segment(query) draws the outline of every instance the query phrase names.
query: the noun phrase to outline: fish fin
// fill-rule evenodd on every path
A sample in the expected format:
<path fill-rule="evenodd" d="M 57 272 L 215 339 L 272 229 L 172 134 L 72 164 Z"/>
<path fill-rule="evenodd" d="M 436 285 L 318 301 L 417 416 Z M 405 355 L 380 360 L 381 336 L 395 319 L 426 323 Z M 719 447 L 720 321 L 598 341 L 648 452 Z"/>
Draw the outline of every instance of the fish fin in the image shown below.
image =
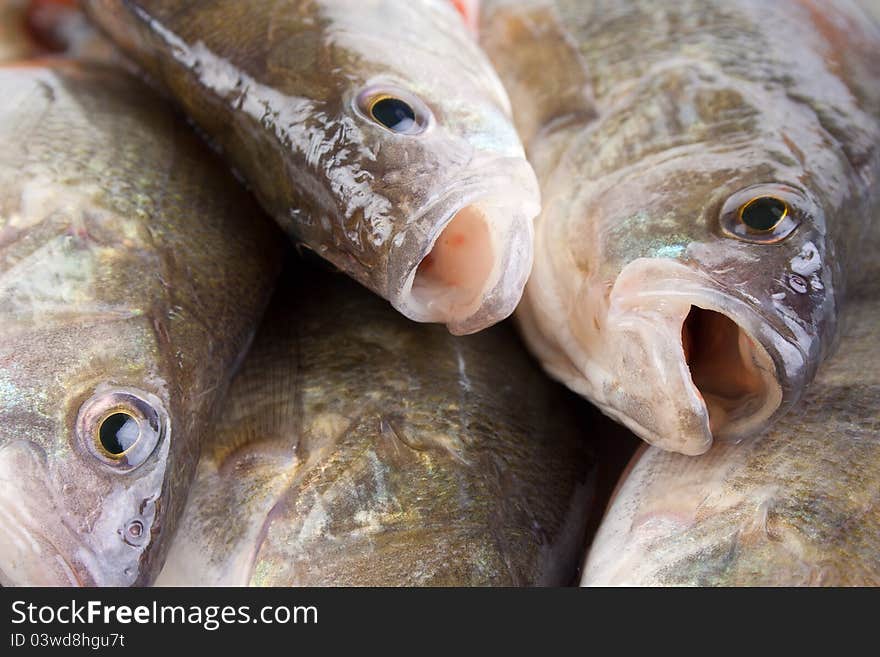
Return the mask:
<path fill-rule="evenodd" d="M 298 379 L 300 361 L 297 312 L 290 302 L 293 296 L 278 290 L 255 338 L 251 350 L 233 381 L 215 426 L 216 435 L 210 438 L 208 443 L 213 451 L 211 457 L 220 468 L 233 467 L 242 459 L 265 455 L 274 460 L 281 458 L 296 460 L 296 448 L 301 437 L 302 421 L 302 402 Z"/>

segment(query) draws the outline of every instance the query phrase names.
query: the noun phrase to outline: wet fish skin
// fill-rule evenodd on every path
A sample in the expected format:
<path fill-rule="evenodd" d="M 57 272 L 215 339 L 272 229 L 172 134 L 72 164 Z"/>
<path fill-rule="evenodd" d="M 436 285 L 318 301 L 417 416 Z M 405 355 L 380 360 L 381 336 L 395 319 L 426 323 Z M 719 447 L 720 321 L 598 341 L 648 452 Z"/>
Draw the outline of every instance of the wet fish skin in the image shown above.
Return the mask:
<path fill-rule="evenodd" d="M 411 319 L 444 323 L 456 334 L 475 332 L 510 315 L 520 298 L 532 261 L 532 219 L 539 209 L 539 191 L 509 116 L 509 102 L 500 81 L 449 1 L 427 0 L 403 3 L 390 0 L 293 0 L 240 3 L 235 0 L 182 3 L 169 0 L 85 1 L 92 18 L 174 96 L 253 188 L 263 204 L 289 234 L 380 295 Z M 372 89 L 388 91 L 433 116 L 428 129 L 417 136 L 392 133 L 355 108 L 360 95 Z M 464 261 L 480 264 L 464 274 L 455 258 L 440 258 L 448 274 L 437 275 L 437 259 L 455 236 L 446 232 L 468 207 L 477 210 L 477 225 L 467 225 L 469 255 Z"/>
<path fill-rule="evenodd" d="M 536 264 L 517 315 L 528 344 L 549 372 L 654 445 L 688 454 L 705 453 L 714 438 L 737 440 L 759 433 L 794 405 L 834 344 L 848 273 L 858 269 L 865 254 L 859 244 L 876 207 L 880 161 L 880 71 L 876 57 L 880 29 L 850 2 L 693 2 L 662 4 L 632 0 L 602 2 L 492 0 L 482 4 L 481 41 L 511 94 L 515 119 L 541 184 L 544 210 L 536 222 Z M 719 216 L 727 199 L 757 184 L 753 195 L 790 195 L 801 225 L 778 244 L 752 244 L 725 236 Z M 713 357 L 698 365 L 683 343 L 695 337 Z M 737 370 L 711 367 L 722 358 Z"/>
<path fill-rule="evenodd" d="M 440 327 L 412 324 L 342 275 L 308 270 L 291 276 L 275 298 L 246 362 L 232 386 L 212 442 L 206 446 L 183 518 L 159 585 L 368 585 L 375 586 L 568 584 L 582 555 L 583 533 L 593 492 L 595 462 L 585 436 L 573 418 L 570 393 L 547 379 L 527 356 L 509 324 L 495 327 L 474 336 L 454 338 Z"/>
<path fill-rule="evenodd" d="M 606 515 L 589 554 L 582 581 L 584 585 L 880 586 L 880 379 L 880 351 L 880 285 L 875 281 L 854 291 L 850 298 L 851 316 L 837 352 L 826 364 L 800 406 L 764 435 L 737 445 L 718 442 L 707 454 L 691 458 L 649 447 L 635 462 Z"/>
<path fill-rule="evenodd" d="M 151 583 L 160 568 L 194 471 L 204 429 L 254 332 L 280 266 L 280 238 L 273 224 L 175 113 L 138 80 L 115 69 L 62 60 L 0 67 L 0 354 L 0 585 L 141 585 Z M 96 447 L 107 413 L 120 413 L 136 420 L 138 440 L 126 454 L 129 470 Z"/>

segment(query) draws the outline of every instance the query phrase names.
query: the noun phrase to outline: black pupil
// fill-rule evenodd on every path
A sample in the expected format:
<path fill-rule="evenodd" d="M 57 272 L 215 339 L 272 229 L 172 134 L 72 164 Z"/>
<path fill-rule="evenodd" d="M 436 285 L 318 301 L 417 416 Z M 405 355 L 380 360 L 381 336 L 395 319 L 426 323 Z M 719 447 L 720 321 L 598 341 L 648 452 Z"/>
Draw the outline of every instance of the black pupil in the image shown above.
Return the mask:
<path fill-rule="evenodd" d="M 786 206 L 784 202 L 778 199 L 771 197 L 760 197 L 751 202 L 743 209 L 742 216 L 743 223 L 750 228 L 757 231 L 769 231 L 777 225 L 784 215 L 786 210 Z"/>
<path fill-rule="evenodd" d="M 401 100 L 394 98 L 383 98 L 372 105 L 371 110 L 372 116 L 380 123 L 390 129 L 397 132 L 406 132 L 410 130 L 415 123 L 415 114 L 412 108 L 408 104 Z"/>
<path fill-rule="evenodd" d="M 139 435 L 139 428 L 135 418 L 125 413 L 116 413 L 107 417 L 101 425 L 99 432 L 100 441 L 103 448 L 110 454 L 118 455 L 123 453 L 136 443 Z"/>

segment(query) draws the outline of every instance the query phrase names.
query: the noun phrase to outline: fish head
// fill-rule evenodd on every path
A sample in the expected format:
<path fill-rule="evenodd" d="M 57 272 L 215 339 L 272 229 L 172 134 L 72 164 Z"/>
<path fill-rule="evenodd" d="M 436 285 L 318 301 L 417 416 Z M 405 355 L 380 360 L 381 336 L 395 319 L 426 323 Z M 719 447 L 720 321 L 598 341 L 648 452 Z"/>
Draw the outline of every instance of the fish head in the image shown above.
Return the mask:
<path fill-rule="evenodd" d="M 171 346 L 176 331 L 156 288 L 160 277 L 143 274 L 155 270 L 155 255 L 149 251 L 150 233 L 141 221 L 126 222 L 71 195 L 54 196 L 50 190 L 37 185 L 23 193 L 21 212 L 0 206 L 0 267 L 0 463 L 0 585 L 29 584 L 56 585 L 145 585 L 156 574 L 181 501 L 178 484 L 189 476 L 198 450 L 186 441 L 198 426 L 192 414 L 200 405 L 186 393 L 190 369 Z M 18 233 L 21 222 L 28 223 L 35 205 L 47 210 L 44 218 Z M 12 256 L 20 245 L 30 252 L 24 259 Z"/>
<path fill-rule="evenodd" d="M 323 254 L 363 283 L 386 296 L 397 309 L 415 321 L 445 323 L 454 334 L 471 333 L 509 316 L 520 299 L 532 262 L 532 220 L 539 210 L 539 189 L 511 119 L 509 101 L 501 83 L 450 2 L 413 2 L 327 3 L 322 17 L 333 25 L 326 48 L 336 83 L 314 84 L 318 112 L 337 128 L 325 148 L 332 149 L 334 166 L 325 170 L 335 191 L 350 187 L 346 193 L 335 193 L 335 213 L 346 226 L 336 245 L 346 255 Z M 380 266 L 361 266 L 376 261 Z"/>
<path fill-rule="evenodd" d="M 88 0 L 85 8 L 122 48 L 147 65 L 223 150 L 253 187 L 260 200 L 287 232 L 416 321 L 444 323 L 455 335 L 478 331 L 510 315 L 520 299 L 533 262 L 533 224 L 541 203 L 538 185 L 512 120 L 508 95 L 465 22 L 474 16 L 467 7 L 464 18 L 449 0 L 344 0 L 246 4 L 231 0 L 186 5 L 168 0 Z"/>
<path fill-rule="evenodd" d="M 0 88 L 10 101 L 0 106 L 0 342 L 0 585 L 49 584 L 148 585 L 159 571 L 185 500 L 204 436 L 219 400 L 249 343 L 277 270 L 281 242 L 252 202 L 175 117 L 136 80 L 116 69 L 62 59 L 49 65 L 25 65 L 0 68 Z"/>
<path fill-rule="evenodd" d="M 16 420 L 16 411 L 3 410 L 4 429 L 0 430 L 0 524 L 4 531 L 0 543 L 0 578 L 4 586 L 20 584 L 54 586 L 134 585 L 147 583 L 153 540 L 162 525 L 165 500 L 164 482 L 169 460 L 169 421 L 164 407 L 156 397 L 137 389 L 103 385 L 74 412 L 60 412 L 55 419 L 36 409 Z"/>
<path fill-rule="evenodd" d="M 835 340 L 842 274 L 828 222 L 847 223 L 847 202 L 857 194 L 828 182 L 845 180 L 846 160 L 819 139 L 798 158 L 784 139 L 768 137 L 764 143 L 683 146 L 682 152 L 651 159 L 592 191 L 582 210 L 596 228 L 591 252 L 575 256 L 592 275 L 581 290 L 576 314 L 582 342 L 593 341 L 604 376 L 599 393 L 606 411 L 653 444 L 692 455 L 706 451 L 714 438 L 737 440 L 760 431 L 797 401 Z M 804 165 L 812 159 L 818 169 Z"/>

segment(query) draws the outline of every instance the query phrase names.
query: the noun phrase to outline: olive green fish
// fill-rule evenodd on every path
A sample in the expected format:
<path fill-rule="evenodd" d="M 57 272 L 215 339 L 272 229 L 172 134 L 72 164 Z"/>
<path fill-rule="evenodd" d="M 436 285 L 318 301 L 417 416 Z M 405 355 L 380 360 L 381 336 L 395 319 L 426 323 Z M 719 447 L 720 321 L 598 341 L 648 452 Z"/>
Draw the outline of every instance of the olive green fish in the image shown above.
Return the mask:
<path fill-rule="evenodd" d="M 505 324 L 466 338 L 451 337 L 442 327 L 412 324 L 342 275 L 308 270 L 296 274 L 276 296 L 244 366 L 232 385 L 211 444 L 206 444 L 181 525 L 158 583 L 172 585 L 537 585 L 571 583 L 582 554 L 584 528 L 591 502 L 594 478 L 593 457 L 572 413 L 570 393 L 548 379 L 530 360 L 511 328 Z"/>
<path fill-rule="evenodd" d="M 291 235 L 383 297 L 406 316 L 419 321 L 445 323 L 454 334 L 473 333 L 511 314 L 519 300 L 532 263 L 532 219 L 539 209 L 539 189 L 509 116 L 509 101 L 498 78 L 449 0 L 255 0 L 204 0 L 183 3 L 171 0 L 86 0 L 86 8 L 122 49 L 134 57 L 183 107 L 248 182 L 264 206 Z"/>
<path fill-rule="evenodd" d="M 280 265 L 279 236 L 273 224 L 181 120 L 143 84 L 120 71 L 63 61 L 0 68 L 0 585 L 124 585 L 149 583 L 156 576 L 186 497 L 207 423 L 254 333 Z"/>
<path fill-rule="evenodd" d="M 642 0 L 496 0 L 483 3 L 481 40 L 509 90 L 518 127 L 541 184 L 544 210 L 536 221 L 535 266 L 517 315 L 527 342 L 547 370 L 652 444 L 689 455 L 706 452 L 714 438 L 741 439 L 762 431 L 794 405 L 834 344 L 847 273 L 859 267 L 860 241 L 877 205 L 880 148 L 880 29 L 856 4 L 847 1 L 783 0 L 692 0 L 667 4 Z"/>

